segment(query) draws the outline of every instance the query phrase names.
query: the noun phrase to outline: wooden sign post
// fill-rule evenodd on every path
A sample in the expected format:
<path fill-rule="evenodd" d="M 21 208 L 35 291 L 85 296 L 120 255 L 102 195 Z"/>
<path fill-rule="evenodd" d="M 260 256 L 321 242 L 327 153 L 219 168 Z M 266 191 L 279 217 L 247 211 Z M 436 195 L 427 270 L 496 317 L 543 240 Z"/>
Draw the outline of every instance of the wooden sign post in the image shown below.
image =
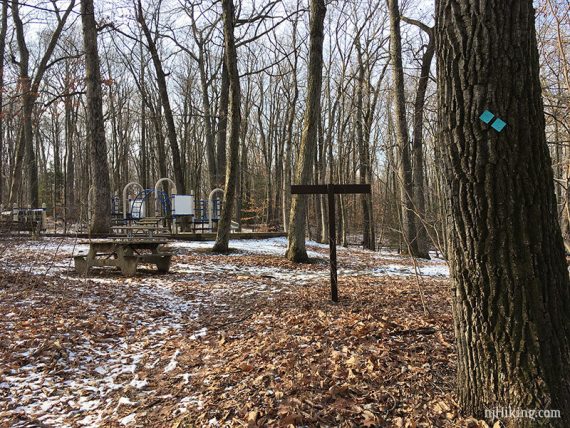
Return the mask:
<path fill-rule="evenodd" d="M 291 194 L 328 194 L 329 238 L 330 260 L 331 295 L 332 302 L 338 302 L 337 257 L 336 253 L 335 198 L 335 194 L 367 194 L 371 193 L 371 188 L 370 184 L 325 184 L 321 185 L 291 185 Z"/>

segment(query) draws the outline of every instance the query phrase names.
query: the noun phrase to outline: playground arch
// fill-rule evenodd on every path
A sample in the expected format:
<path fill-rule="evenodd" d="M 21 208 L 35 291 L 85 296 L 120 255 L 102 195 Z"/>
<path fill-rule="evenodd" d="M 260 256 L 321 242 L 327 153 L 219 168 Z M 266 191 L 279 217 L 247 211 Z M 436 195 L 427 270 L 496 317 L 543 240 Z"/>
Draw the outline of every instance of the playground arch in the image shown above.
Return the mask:
<path fill-rule="evenodd" d="M 209 226 L 210 230 L 213 230 L 213 200 L 216 193 L 222 193 L 223 196 L 225 194 L 224 190 L 220 188 L 216 188 L 211 191 L 209 195 L 208 202 L 208 216 Z"/>
<path fill-rule="evenodd" d="M 142 192 L 144 189 L 142 185 L 137 182 L 132 181 L 134 182 L 129 182 L 123 189 L 123 195 L 122 193 L 123 199 L 123 217 L 126 221 L 128 217 L 128 209 L 127 192 L 130 186 L 138 186 Z"/>

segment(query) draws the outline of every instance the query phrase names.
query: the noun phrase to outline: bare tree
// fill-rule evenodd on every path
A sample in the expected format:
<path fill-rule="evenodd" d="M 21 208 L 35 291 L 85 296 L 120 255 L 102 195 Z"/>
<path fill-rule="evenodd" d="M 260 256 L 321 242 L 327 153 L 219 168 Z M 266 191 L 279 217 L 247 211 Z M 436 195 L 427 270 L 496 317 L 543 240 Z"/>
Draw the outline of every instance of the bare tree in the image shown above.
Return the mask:
<path fill-rule="evenodd" d="M 224 31 L 224 46 L 225 52 L 224 59 L 228 74 L 229 90 L 228 121 L 227 135 L 226 139 L 229 144 L 228 153 L 225 185 L 222 212 L 220 218 L 216 239 L 213 249 L 216 252 L 227 252 L 231 227 L 231 219 L 233 211 L 239 162 L 240 132 L 240 123 L 241 119 L 240 108 L 241 103 L 240 80 L 237 61 L 237 53 L 234 35 L 235 19 L 235 14 L 233 0 L 222 0 L 222 4 Z"/>
<path fill-rule="evenodd" d="M 316 148 L 318 127 L 320 120 L 320 102 L 322 83 L 323 49 L 324 31 L 324 22 L 326 11 L 324 0 L 311 0 L 310 7 L 311 18 L 310 27 L 310 39 L 307 95 L 301 142 L 295 173 L 295 183 L 300 184 L 307 184 L 311 175 Z M 308 260 L 305 244 L 306 220 L 306 195 L 294 195 L 292 199 L 288 233 L 288 248 L 285 256 L 290 260 L 297 262 L 304 262 Z"/>
<path fill-rule="evenodd" d="M 147 47 L 150 51 L 156 74 L 159 93 L 164 115 L 166 121 L 168 137 L 172 156 L 174 174 L 177 191 L 182 194 L 186 193 L 186 186 L 184 178 L 184 171 L 182 164 L 175 123 L 166 81 L 166 74 L 163 68 L 156 44 L 144 17 L 141 0 L 137 0 L 135 7 L 136 11 L 136 17 L 145 37 Z"/>
<path fill-rule="evenodd" d="M 91 171 L 94 189 L 94 199 L 93 214 L 90 226 L 90 234 L 105 234 L 109 232 L 111 221 L 111 192 L 109 178 L 109 172 L 107 156 L 107 148 L 103 115 L 100 67 L 97 43 L 97 31 L 94 13 L 93 0 L 81 0 L 81 12 L 85 58 L 86 110 L 86 130 L 91 159 Z"/>
<path fill-rule="evenodd" d="M 4 170 L 4 129 L 3 106 L 4 78 L 5 51 L 7 28 L 8 0 L 2 0 L 2 14 L 0 34 L 0 204 L 3 204 L 3 190 L 6 177 Z"/>
<path fill-rule="evenodd" d="M 18 1 L 12 1 L 11 9 L 16 33 L 20 57 L 18 62 L 19 70 L 19 84 L 22 103 L 22 119 L 23 125 L 20 132 L 16 161 L 13 173 L 13 178 L 9 201 L 15 202 L 20 192 L 22 172 L 22 162 L 25 156 L 26 164 L 28 171 L 28 190 L 31 206 L 39 207 L 38 180 L 38 169 L 34 144 L 33 117 L 34 104 L 39 95 L 39 88 L 61 33 L 75 4 L 75 0 L 72 0 L 62 17 L 54 2 L 55 11 L 58 23 L 52 34 L 46 49 L 38 65 L 33 78 L 29 74 L 29 65 L 30 53 L 26 42 L 24 25 L 20 17 Z"/>
<path fill-rule="evenodd" d="M 400 26 L 400 16 L 398 0 L 387 0 L 391 23 L 390 32 L 391 43 L 390 48 L 393 73 L 394 103 L 396 120 L 395 127 L 399 150 L 399 178 L 402 219 L 402 232 L 405 243 L 404 251 L 415 257 L 427 257 L 426 252 L 421 253 L 418 246 L 415 208 L 413 201 L 413 177 L 410 153 L 410 144 L 406 114 L 404 77 L 402 61 L 402 48 Z"/>
<path fill-rule="evenodd" d="M 416 214 L 417 242 L 418 252 L 422 257 L 429 258 L 429 243 L 426 225 L 426 220 L 424 174 L 424 147 L 423 143 L 425 99 L 429 81 L 431 65 L 435 52 L 435 38 L 433 28 L 430 27 L 416 20 L 402 17 L 402 20 L 416 26 L 426 33 L 428 41 L 421 59 L 421 67 L 414 105 L 413 128 L 412 151 L 413 168 L 412 171 L 413 193 L 414 209 Z"/>

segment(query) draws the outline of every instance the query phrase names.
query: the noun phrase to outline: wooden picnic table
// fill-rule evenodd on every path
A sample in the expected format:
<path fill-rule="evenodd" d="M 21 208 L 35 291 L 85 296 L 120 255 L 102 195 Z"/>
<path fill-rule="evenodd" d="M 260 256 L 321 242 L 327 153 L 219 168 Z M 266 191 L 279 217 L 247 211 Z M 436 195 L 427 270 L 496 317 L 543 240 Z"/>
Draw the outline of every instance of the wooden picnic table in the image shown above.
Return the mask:
<path fill-rule="evenodd" d="M 96 266 L 108 266 L 120 268 L 124 276 L 130 276 L 135 275 L 138 263 L 155 264 L 160 272 L 166 273 L 169 271 L 171 260 L 174 253 L 162 252 L 160 246 L 166 244 L 168 241 L 164 239 L 136 239 L 114 238 L 116 239 L 96 239 L 79 241 L 79 244 L 89 245 L 89 249 L 87 253 L 80 253 L 74 256 L 75 266 L 76 271 L 81 274 L 85 274 L 89 272 L 90 268 Z"/>

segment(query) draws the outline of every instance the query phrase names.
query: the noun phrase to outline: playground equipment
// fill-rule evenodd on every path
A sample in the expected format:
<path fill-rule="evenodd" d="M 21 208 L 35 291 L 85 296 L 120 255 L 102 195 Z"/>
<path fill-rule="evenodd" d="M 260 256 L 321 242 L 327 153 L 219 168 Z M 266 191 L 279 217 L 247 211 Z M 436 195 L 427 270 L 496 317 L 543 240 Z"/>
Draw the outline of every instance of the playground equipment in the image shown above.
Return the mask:
<path fill-rule="evenodd" d="M 3 206 L 0 204 L 0 231 L 5 233 L 18 232 L 29 232 L 34 235 L 38 235 L 42 232 L 46 230 L 46 204 L 44 203 L 40 209 L 24 208 L 19 208 L 15 203 L 12 208 L 12 209 L 5 211 Z"/>
<path fill-rule="evenodd" d="M 217 214 L 216 222 L 218 220 L 221 214 L 221 200 L 219 199 L 215 202 L 218 202 L 215 204 L 213 199 L 215 194 L 218 193 L 224 194 L 224 190 L 220 188 L 215 188 L 210 194 L 208 200 L 208 206 L 209 210 L 208 214 L 209 226 L 210 230 L 213 230 L 214 214 Z"/>
<path fill-rule="evenodd" d="M 137 186 L 142 190 L 144 191 L 144 189 L 142 185 L 141 185 L 137 182 L 129 182 L 123 189 L 123 194 L 122 192 L 123 200 L 123 205 L 122 203 L 123 211 L 123 218 L 126 222 L 128 219 L 128 193 L 127 195 L 128 189 L 132 186 Z"/>
<path fill-rule="evenodd" d="M 138 182 L 130 182 L 123 189 L 122 215 L 123 219 L 122 225 L 113 228 L 118 232 L 126 233 L 130 236 L 136 233 L 143 233 L 151 236 L 156 234 L 177 233 L 179 219 L 188 218 L 191 229 L 196 233 L 199 228 L 201 232 L 213 231 L 220 217 L 222 204 L 221 198 L 216 198 L 217 194 L 224 193 L 223 189 L 217 188 L 210 193 L 207 200 L 196 200 L 192 191 L 189 195 L 178 195 L 175 183 L 170 179 L 165 177 L 158 180 L 153 189 L 144 189 Z M 170 196 L 160 188 L 166 182 L 171 185 L 172 191 Z M 136 187 L 138 191 L 133 199 L 128 198 L 128 190 Z M 151 207 L 153 197 L 154 199 L 154 211 Z M 149 215 L 153 211 L 154 216 Z"/>

